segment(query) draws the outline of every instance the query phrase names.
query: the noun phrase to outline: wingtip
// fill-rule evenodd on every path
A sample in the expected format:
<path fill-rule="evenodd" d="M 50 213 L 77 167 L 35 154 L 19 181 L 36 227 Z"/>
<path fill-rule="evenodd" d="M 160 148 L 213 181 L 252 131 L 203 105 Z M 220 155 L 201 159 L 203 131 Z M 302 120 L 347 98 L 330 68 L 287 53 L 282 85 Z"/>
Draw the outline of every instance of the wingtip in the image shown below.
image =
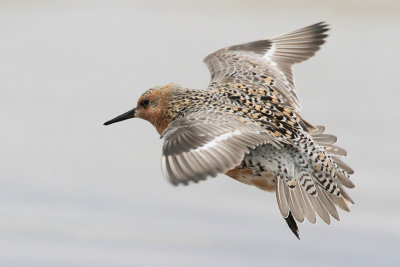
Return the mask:
<path fill-rule="evenodd" d="M 330 24 L 325 21 L 321 21 L 321 22 L 311 25 L 310 27 L 315 27 L 325 31 L 328 31 L 330 28 Z"/>
<path fill-rule="evenodd" d="M 320 45 L 324 44 L 326 40 L 326 39 L 329 35 L 327 32 L 331 29 L 331 25 L 324 21 L 323 21 L 316 23 L 306 27 L 300 29 L 294 32 L 312 32 L 315 34 L 315 38 L 321 41 Z"/>
<path fill-rule="evenodd" d="M 297 224 L 292 215 L 290 211 L 289 214 L 287 218 L 284 218 L 288 225 L 291 230 L 296 237 L 300 240 L 299 231 Z"/>
<path fill-rule="evenodd" d="M 300 239 L 298 231 L 297 233 L 295 233 L 296 236 L 299 241 Z"/>

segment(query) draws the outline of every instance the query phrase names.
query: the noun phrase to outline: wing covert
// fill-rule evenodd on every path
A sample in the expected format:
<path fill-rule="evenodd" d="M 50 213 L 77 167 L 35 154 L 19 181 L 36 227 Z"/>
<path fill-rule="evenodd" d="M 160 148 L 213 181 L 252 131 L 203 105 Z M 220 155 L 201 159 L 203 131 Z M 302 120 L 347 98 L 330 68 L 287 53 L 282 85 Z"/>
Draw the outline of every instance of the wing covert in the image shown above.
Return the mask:
<path fill-rule="evenodd" d="M 210 71 L 211 75 L 210 87 L 214 87 L 227 82 L 250 84 L 266 87 L 271 87 L 279 93 L 284 103 L 289 106 L 295 111 L 299 111 L 301 107 L 299 98 L 296 94 L 292 69 L 293 64 L 301 62 L 313 56 L 324 42 L 327 35 L 325 32 L 329 30 L 328 24 L 321 22 L 286 34 L 267 39 L 233 46 L 218 50 L 214 53 L 207 56 L 204 60 Z"/>
<path fill-rule="evenodd" d="M 211 112 L 197 112 L 172 122 L 161 136 L 164 140 L 162 160 L 162 169 L 164 173 L 172 183 L 176 185 L 181 183 L 186 184 L 191 180 L 195 182 L 206 179 L 209 176 L 215 177 L 219 173 L 225 173 L 240 164 L 246 154 L 252 149 L 259 145 L 269 143 L 275 146 L 279 147 L 279 142 L 264 129 L 253 122 L 243 118 L 221 113 Z"/>

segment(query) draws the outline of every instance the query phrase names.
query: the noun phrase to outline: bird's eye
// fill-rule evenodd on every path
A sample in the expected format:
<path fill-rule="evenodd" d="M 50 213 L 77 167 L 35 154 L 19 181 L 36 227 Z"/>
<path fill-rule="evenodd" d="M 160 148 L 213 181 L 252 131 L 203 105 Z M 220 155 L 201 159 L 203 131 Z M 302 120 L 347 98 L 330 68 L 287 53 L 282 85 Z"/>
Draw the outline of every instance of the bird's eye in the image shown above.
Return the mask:
<path fill-rule="evenodd" d="M 141 101 L 141 105 L 144 107 L 148 106 L 150 102 L 148 99 L 145 99 Z"/>

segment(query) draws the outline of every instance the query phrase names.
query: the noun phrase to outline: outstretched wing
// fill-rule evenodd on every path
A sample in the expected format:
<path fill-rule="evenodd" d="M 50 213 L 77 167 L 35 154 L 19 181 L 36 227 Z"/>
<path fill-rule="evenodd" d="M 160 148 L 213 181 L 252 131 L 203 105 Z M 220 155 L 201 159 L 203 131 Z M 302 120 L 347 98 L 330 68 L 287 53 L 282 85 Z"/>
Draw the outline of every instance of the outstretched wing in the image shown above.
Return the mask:
<path fill-rule="evenodd" d="M 279 93 L 283 102 L 295 111 L 299 111 L 301 107 L 300 102 L 295 92 L 295 88 L 292 70 L 292 65 L 306 60 L 315 54 L 320 48 L 327 36 L 325 32 L 329 30 L 328 26 L 324 21 L 287 34 L 278 36 L 268 39 L 228 47 L 211 54 L 204 59 L 211 73 L 211 77 L 210 88 L 228 82 L 248 84 L 253 84 L 274 89 Z"/>
<path fill-rule="evenodd" d="M 163 172 L 174 185 L 181 183 L 186 184 L 191 180 L 195 182 L 206 179 L 209 176 L 215 177 L 219 173 L 225 173 L 240 164 L 246 154 L 252 149 L 259 145 L 269 143 L 279 147 L 279 143 L 264 129 L 253 122 L 243 118 L 221 113 L 204 111 L 191 114 L 187 116 L 172 122 L 160 137 L 164 139 L 162 162 L 162 168 Z"/>

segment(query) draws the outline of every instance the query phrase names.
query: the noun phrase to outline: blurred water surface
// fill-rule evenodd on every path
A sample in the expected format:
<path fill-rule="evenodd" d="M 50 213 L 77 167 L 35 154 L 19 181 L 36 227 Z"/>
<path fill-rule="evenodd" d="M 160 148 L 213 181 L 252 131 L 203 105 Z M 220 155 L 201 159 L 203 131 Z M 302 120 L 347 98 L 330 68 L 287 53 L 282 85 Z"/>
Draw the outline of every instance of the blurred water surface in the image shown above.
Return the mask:
<path fill-rule="evenodd" d="M 0 266 L 312 266 L 349 266 L 400 265 L 400 204 L 398 165 L 399 141 L 398 78 L 400 7 L 399 1 L 315 1 L 291 2 L 253 1 L 204 1 L 200 4 L 181 1 L 4 1 L 0 2 L 0 176 Z M 296 85 L 304 105 L 303 116 L 312 123 L 327 125 L 327 132 L 339 135 L 339 145 L 348 149 L 350 165 L 357 171 L 353 178 L 357 186 L 350 194 L 356 202 L 350 214 L 341 211 L 341 222 L 328 226 L 319 221 L 317 225 L 300 224 L 301 241 L 296 240 L 280 215 L 274 195 L 243 185 L 224 176 L 186 187 L 173 187 L 162 177 L 160 165 L 161 141 L 149 122 L 137 120 L 103 128 L 102 122 L 133 107 L 139 95 L 148 87 L 173 82 L 195 88 L 205 88 L 209 80 L 208 71 L 201 61 L 206 55 L 222 47 L 281 34 L 323 20 L 332 25 L 329 39 L 317 56 L 295 67 Z"/>

